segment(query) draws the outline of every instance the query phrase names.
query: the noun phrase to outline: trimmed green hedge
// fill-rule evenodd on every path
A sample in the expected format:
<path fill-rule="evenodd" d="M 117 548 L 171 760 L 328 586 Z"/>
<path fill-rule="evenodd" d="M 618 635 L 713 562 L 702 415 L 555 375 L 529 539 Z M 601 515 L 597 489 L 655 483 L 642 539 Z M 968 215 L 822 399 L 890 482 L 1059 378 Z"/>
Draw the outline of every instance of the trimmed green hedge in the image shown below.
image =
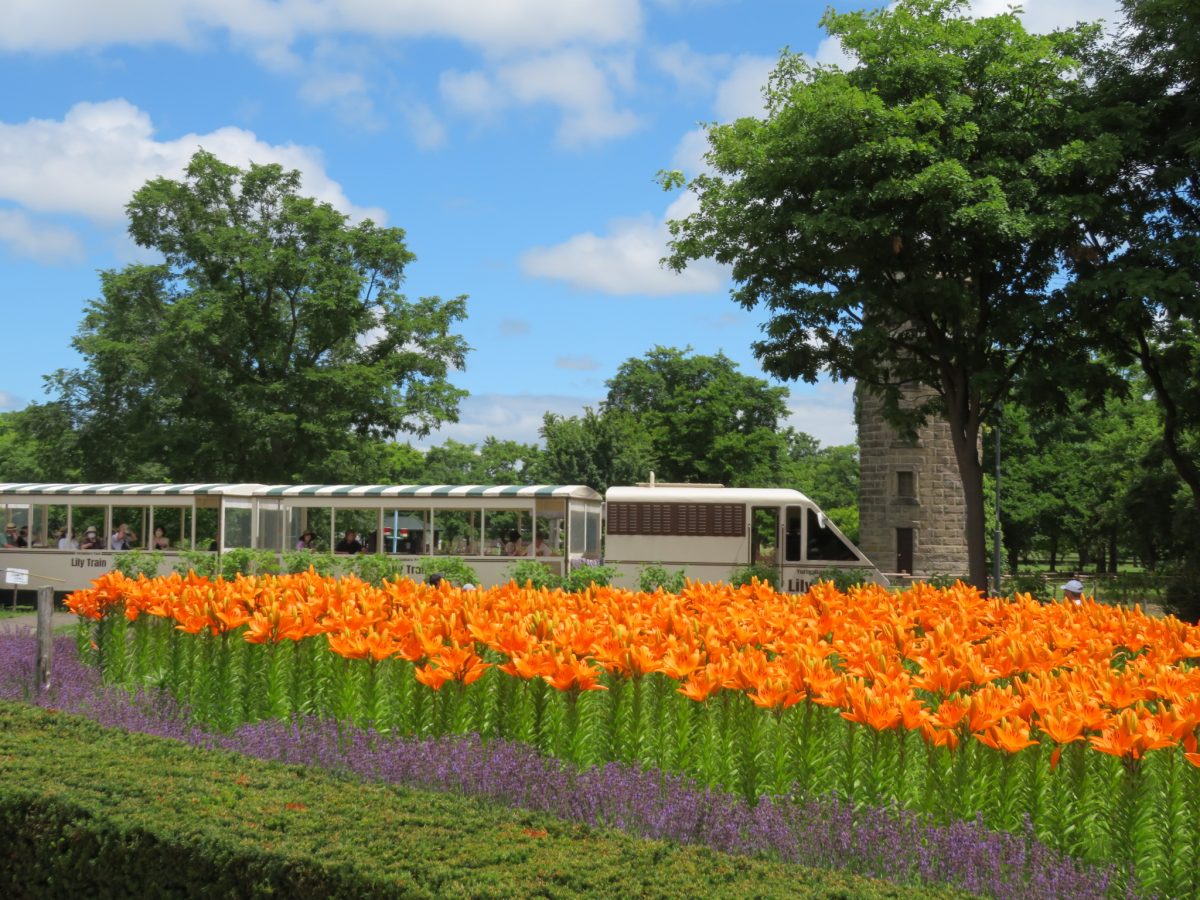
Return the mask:
<path fill-rule="evenodd" d="M 649 841 L 443 794 L 419 792 L 341 778 L 324 772 L 189 747 L 178 742 L 103 728 L 81 717 L 6 702 L 0 704 L 0 864 L 0 897 L 161 897 L 190 896 L 320 898 L 404 897 L 763 896 L 872 898 L 930 896 L 928 888 L 917 891 L 855 877 Z"/>

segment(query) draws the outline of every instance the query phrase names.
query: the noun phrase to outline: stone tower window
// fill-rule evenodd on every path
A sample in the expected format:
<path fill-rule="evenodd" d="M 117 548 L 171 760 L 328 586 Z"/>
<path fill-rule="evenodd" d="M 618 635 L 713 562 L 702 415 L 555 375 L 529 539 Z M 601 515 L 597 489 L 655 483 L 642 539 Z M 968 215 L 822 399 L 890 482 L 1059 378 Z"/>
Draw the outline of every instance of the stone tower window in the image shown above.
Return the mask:
<path fill-rule="evenodd" d="M 897 479 L 896 484 L 896 493 L 898 497 L 905 498 L 916 498 L 915 481 L 915 473 L 910 470 L 900 470 L 896 472 Z"/>

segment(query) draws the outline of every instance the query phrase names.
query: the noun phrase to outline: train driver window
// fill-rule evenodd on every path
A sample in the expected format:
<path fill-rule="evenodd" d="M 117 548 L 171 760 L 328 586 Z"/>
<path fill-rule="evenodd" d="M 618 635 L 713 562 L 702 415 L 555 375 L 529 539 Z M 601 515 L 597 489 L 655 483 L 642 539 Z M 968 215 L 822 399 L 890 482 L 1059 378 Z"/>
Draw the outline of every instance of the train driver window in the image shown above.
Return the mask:
<path fill-rule="evenodd" d="M 830 528 L 823 525 L 824 515 L 819 516 L 815 510 L 809 509 L 807 513 L 807 556 L 809 560 L 832 561 L 854 561 L 858 559 L 852 548 L 847 544 Z"/>
<path fill-rule="evenodd" d="M 792 506 L 786 508 L 785 554 L 784 559 L 788 562 L 800 562 L 802 558 L 802 529 L 804 513 L 804 507 Z"/>

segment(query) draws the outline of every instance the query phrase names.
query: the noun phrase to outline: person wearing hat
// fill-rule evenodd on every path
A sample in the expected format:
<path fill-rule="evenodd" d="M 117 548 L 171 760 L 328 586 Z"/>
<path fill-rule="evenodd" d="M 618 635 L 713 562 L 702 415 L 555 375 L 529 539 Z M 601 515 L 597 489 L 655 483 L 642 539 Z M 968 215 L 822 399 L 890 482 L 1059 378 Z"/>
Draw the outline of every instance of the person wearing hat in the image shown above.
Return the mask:
<path fill-rule="evenodd" d="M 296 544 L 295 549 L 299 551 L 304 550 L 313 550 L 315 547 L 316 534 L 310 530 L 300 535 L 300 537 Z"/>
<path fill-rule="evenodd" d="M 17 545 L 17 533 L 15 523 L 10 522 L 6 524 L 4 547 L 7 548 L 15 548 Z"/>
<path fill-rule="evenodd" d="M 1065 600 L 1072 602 L 1076 605 L 1081 605 L 1084 586 L 1078 579 L 1073 578 L 1061 587 Z"/>
<path fill-rule="evenodd" d="M 89 526 L 85 532 L 84 539 L 80 544 L 79 550 L 98 550 L 103 548 L 98 532 L 97 528 L 93 526 Z"/>

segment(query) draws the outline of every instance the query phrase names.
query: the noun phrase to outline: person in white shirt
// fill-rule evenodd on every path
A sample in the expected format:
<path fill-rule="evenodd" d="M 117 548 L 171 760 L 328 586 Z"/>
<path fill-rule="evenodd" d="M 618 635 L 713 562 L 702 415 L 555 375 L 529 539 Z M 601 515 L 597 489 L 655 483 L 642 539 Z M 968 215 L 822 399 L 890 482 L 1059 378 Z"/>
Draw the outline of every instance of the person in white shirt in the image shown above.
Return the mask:
<path fill-rule="evenodd" d="M 127 549 L 127 523 L 120 523 L 117 528 L 110 537 L 110 550 L 123 550 Z"/>
<path fill-rule="evenodd" d="M 74 538 L 72 533 L 64 529 L 59 540 L 57 545 L 59 550 L 79 550 L 79 544 Z"/>

